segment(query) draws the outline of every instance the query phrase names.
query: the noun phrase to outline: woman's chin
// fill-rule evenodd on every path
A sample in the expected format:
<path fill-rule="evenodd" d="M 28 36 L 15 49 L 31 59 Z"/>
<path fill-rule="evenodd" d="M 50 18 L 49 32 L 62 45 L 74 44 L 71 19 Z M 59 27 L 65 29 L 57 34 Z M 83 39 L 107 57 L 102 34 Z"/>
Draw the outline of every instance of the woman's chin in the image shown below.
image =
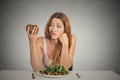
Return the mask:
<path fill-rule="evenodd" d="M 51 39 L 55 39 L 54 40 L 58 39 L 58 37 L 51 37 Z"/>

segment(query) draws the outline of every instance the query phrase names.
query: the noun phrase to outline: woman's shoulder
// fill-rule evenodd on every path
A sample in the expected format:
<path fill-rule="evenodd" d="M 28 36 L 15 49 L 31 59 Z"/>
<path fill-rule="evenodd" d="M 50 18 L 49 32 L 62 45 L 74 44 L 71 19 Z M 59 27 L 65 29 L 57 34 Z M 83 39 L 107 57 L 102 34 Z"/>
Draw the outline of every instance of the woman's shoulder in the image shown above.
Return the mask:
<path fill-rule="evenodd" d="M 44 37 L 43 36 L 39 36 L 38 38 L 37 36 L 37 44 L 38 44 L 42 45 L 44 40 Z"/>
<path fill-rule="evenodd" d="M 43 36 L 39 36 L 38 38 L 37 36 L 37 41 L 43 41 L 44 39 L 44 37 Z"/>

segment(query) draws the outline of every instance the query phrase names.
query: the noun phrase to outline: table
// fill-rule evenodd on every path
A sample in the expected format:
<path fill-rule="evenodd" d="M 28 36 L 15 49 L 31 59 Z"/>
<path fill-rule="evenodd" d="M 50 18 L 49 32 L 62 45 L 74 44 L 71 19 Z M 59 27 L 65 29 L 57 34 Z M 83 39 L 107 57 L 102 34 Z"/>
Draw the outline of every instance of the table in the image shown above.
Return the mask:
<path fill-rule="evenodd" d="M 35 74 L 35 79 L 34 80 L 115 80 L 120 80 L 120 75 L 117 74 L 113 71 L 71 71 L 69 75 L 64 77 L 55 78 L 51 78 L 43 76 L 40 76 Z M 16 70 L 1 70 L 0 73 L 0 80 L 32 80 L 32 73 L 34 72 L 30 71 Z M 82 78 L 78 78 L 76 75 L 77 72 L 81 77 Z"/>

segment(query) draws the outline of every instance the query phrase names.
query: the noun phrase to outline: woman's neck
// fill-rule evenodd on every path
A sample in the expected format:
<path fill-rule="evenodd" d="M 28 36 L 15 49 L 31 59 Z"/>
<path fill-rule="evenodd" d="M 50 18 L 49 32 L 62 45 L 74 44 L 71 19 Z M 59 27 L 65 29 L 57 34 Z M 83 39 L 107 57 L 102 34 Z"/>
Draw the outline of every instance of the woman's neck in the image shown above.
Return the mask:
<path fill-rule="evenodd" d="M 53 45 L 56 45 L 58 43 L 58 39 L 50 39 L 50 43 Z"/>

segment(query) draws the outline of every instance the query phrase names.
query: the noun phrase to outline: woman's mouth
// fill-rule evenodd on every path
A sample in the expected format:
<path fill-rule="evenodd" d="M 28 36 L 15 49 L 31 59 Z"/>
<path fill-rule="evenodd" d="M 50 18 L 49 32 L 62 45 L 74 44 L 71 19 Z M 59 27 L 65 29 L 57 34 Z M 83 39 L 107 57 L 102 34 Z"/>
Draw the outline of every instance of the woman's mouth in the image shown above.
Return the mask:
<path fill-rule="evenodd" d="M 54 36 L 57 34 L 53 32 L 52 33 L 51 31 L 51 35 Z"/>
<path fill-rule="evenodd" d="M 59 37 L 58 36 L 56 33 L 52 32 L 50 33 L 51 37 L 51 38 L 55 39 Z"/>

